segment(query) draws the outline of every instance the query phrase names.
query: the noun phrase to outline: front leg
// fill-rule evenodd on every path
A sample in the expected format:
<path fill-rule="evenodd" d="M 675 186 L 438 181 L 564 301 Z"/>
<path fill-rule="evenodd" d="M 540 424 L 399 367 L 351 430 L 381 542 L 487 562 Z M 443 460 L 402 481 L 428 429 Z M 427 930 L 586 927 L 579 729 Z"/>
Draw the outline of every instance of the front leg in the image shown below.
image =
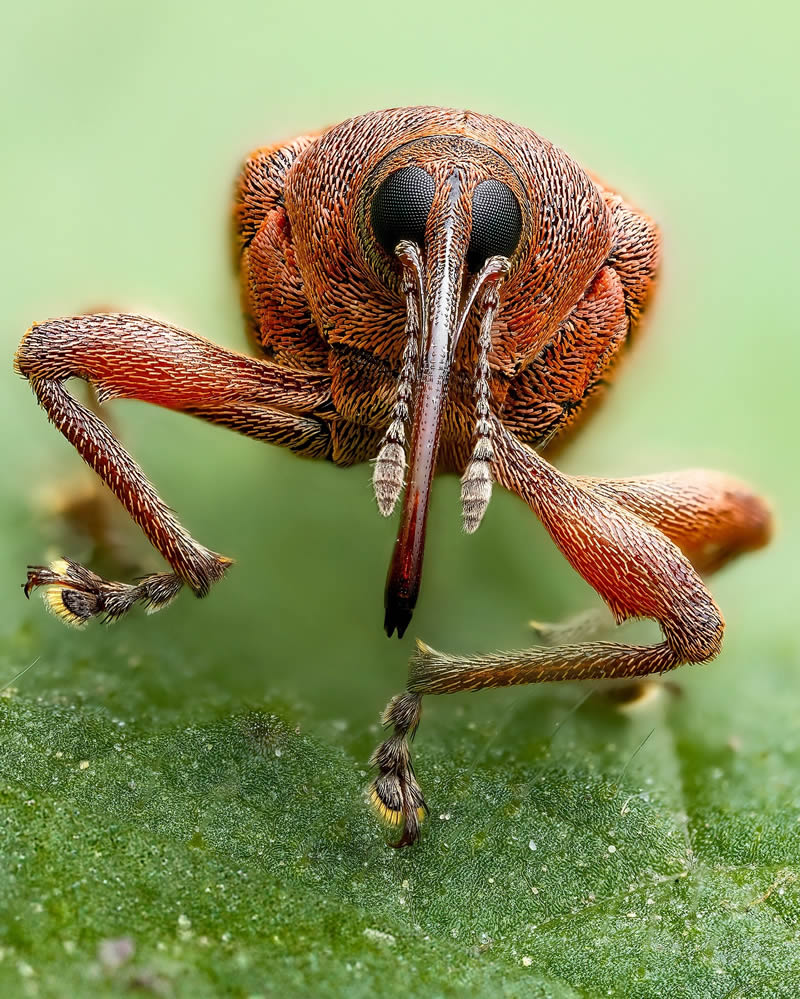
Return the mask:
<path fill-rule="evenodd" d="M 604 598 L 617 622 L 634 617 L 649 617 L 659 622 L 665 640 L 652 646 L 589 642 L 467 658 L 442 654 L 420 643 L 409 669 L 408 693 L 391 701 L 384 719 L 394 730 L 372 757 L 379 770 L 371 794 L 381 816 L 392 824 L 405 826 L 399 846 L 417 839 L 423 799 L 412 767 L 407 740 L 418 724 L 422 695 L 555 680 L 634 678 L 665 672 L 683 663 L 708 661 L 719 652 L 724 627 L 721 614 L 697 572 L 712 572 L 734 556 L 767 544 L 773 522 L 768 504 L 745 485 L 718 473 L 696 470 L 649 477 L 611 480 L 566 477 L 497 423 L 495 473 L 499 482 L 522 497 L 535 511 L 569 562 Z M 409 704 L 413 705 L 413 727 L 409 725 Z"/>
<path fill-rule="evenodd" d="M 76 401 L 63 385 L 69 377 L 83 378 L 97 391 L 98 399 L 133 398 L 191 414 L 313 457 L 326 457 L 331 450 L 327 424 L 314 413 L 327 407 L 330 398 L 328 377 L 290 370 L 223 349 L 196 335 L 145 317 L 113 314 L 84 316 L 51 321 L 30 328 L 20 345 L 14 362 L 18 372 L 27 378 L 50 419 L 112 491 L 174 571 L 147 577 L 134 585 L 108 581 L 66 558 L 48 567 L 31 567 L 25 587 L 26 595 L 43 585 L 47 604 L 67 622 L 80 625 L 95 615 L 117 618 L 138 602 L 155 611 L 171 601 L 185 582 L 199 596 L 204 596 L 232 562 L 199 544 L 185 530 L 134 461 L 99 417 Z"/>
<path fill-rule="evenodd" d="M 765 544 L 772 526 L 768 505 L 739 483 L 714 473 L 694 472 L 640 479 L 606 480 L 572 478 L 562 474 L 504 430 L 498 430 L 497 480 L 527 501 L 569 562 L 604 599 L 618 623 L 631 618 L 652 618 L 661 625 L 664 641 L 651 647 L 598 642 L 462 660 L 423 650 L 411 667 L 409 690 L 422 694 L 556 680 L 630 678 L 665 672 L 685 663 L 700 663 L 710 661 L 720 650 L 724 623 L 718 608 L 680 544 L 703 568 L 717 567 L 721 550 L 728 556 Z"/>
<path fill-rule="evenodd" d="M 568 561 L 604 599 L 618 623 L 631 618 L 652 618 L 659 623 L 665 640 L 651 647 L 604 643 L 533 649 L 526 653 L 478 660 L 454 668 L 450 657 L 421 656 L 412 668 L 409 689 L 421 694 L 553 680 L 629 678 L 664 672 L 684 663 L 709 661 L 720 651 L 724 626 L 722 615 L 689 559 L 665 534 L 615 501 L 560 472 L 498 425 L 496 476 L 503 485 L 520 496 L 538 516 Z"/>

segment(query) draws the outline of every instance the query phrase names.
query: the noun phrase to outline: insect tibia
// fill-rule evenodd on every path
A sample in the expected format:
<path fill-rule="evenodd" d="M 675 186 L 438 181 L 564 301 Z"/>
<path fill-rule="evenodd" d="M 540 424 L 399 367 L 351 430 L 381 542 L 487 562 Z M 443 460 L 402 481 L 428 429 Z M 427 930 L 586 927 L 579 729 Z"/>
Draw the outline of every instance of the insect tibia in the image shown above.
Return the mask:
<path fill-rule="evenodd" d="M 378 769 L 378 775 L 370 787 L 369 798 L 379 817 L 389 825 L 403 827 L 402 837 L 394 845 L 399 847 L 412 844 L 419 839 L 420 825 L 427 811 L 423 795 L 415 776 L 410 754 L 409 741 L 413 736 L 419 722 L 421 711 L 421 695 L 405 693 L 393 697 L 383 714 L 384 724 L 393 726 L 392 734 L 378 746 L 369 762 Z"/>

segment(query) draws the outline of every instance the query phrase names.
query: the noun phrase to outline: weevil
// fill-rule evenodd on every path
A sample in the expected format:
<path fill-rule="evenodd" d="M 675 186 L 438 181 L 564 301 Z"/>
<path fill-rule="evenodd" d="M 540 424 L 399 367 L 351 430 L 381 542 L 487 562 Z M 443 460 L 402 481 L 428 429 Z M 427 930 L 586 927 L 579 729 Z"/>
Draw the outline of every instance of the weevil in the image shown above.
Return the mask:
<path fill-rule="evenodd" d="M 202 598 L 232 563 L 190 536 L 104 422 L 69 393 L 63 383 L 74 377 L 87 381 L 100 399 L 134 398 L 195 416 L 308 457 L 348 466 L 371 460 L 377 508 L 388 517 L 402 497 L 399 525 L 385 589 L 385 631 L 403 637 L 419 595 L 432 479 L 440 471 L 461 475 L 464 528 L 471 533 L 480 525 L 495 481 L 529 504 L 571 566 L 600 594 L 617 621 L 649 617 L 660 625 L 663 640 L 651 646 L 589 641 L 472 658 L 448 657 L 421 644 L 411 662 L 406 692 L 392 699 L 383 718 L 392 731 L 371 758 L 378 772 L 369 794 L 382 817 L 402 829 L 397 846 L 415 842 L 426 807 L 410 758 L 409 741 L 419 723 L 422 695 L 542 681 L 641 677 L 712 659 L 720 651 L 724 619 L 701 577 L 768 540 L 772 526 L 769 505 L 747 486 L 718 472 L 693 470 L 635 478 L 606 479 L 562 475 L 546 457 L 567 442 L 604 393 L 652 294 L 659 264 L 660 236 L 654 222 L 556 146 L 527 128 L 475 112 L 416 106 L 366 114 L 325 130 L 254 151 L 244 163 L 234 200 L 235 243 L 247 326 L 263 356 L 256 358 L 224 349 L 191 332 L 140 315 L 109 313 L 50 320 L 30 327 L 16 353 L 16 364 L 50 419 L 119 500 L 171 568 L 130 583 L 110 581 L 68 558 L 28 569 L 25 594 L 41 587 L 47 605 L 67 623 L 81 625 L 98 616 L 114 621 L 137 604 L 159 611 L 186 585 Z"/>

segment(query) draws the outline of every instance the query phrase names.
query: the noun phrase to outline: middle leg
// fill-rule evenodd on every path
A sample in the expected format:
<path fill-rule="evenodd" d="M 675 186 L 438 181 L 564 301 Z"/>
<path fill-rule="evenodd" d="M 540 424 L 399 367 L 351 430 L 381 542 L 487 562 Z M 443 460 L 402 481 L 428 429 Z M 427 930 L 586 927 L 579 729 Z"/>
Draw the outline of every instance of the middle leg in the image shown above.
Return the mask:
<path fill-rule="evenodd" d="M 769 542 L 773 524 L 770 506 L 745 484 L 723 473 L 704 469 L 689 469 L 657 475 L 616 479 L 576 477 L 576 481 L 594 495 L 618 504 L 659 530 L 675 543 L 701 575 L 708 576 L 718 571 L 739 555 L 761 548 Z M 530 622 L 541 644 L 556 645 L 597 637 L 613 626 L 614 622 L 607 610 L 598 608 L 557 623 Z"/>

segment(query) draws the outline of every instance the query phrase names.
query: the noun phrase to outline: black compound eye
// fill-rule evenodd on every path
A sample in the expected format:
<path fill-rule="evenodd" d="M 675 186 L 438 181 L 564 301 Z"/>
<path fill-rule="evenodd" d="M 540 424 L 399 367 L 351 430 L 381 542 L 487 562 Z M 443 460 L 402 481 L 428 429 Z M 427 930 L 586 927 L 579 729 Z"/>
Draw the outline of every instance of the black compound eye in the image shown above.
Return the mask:
<path fill-rule="evenodd" d="M 421 167 L 409 166 L 400 169 L 386 177 L 374 194 L 371 207 L 371 219 L 373 231 L 379 243 L 392 255 L 400 240 L 409 240 L 423 246 L 426 223 L 433 201 L 435 190 L 435 180 Z"/>
<path fill-rule="evenodd" d="M 510 256 L 518 245 L 522 230 L 522 214 L 518 201 L 509 187 L 500 181 L 491 179 L 482 182 L 475 189 L 472 205 L 472 231 L 467 256 L 467 266 L 475 273 L 489 257 L 496 255 Z"/>

